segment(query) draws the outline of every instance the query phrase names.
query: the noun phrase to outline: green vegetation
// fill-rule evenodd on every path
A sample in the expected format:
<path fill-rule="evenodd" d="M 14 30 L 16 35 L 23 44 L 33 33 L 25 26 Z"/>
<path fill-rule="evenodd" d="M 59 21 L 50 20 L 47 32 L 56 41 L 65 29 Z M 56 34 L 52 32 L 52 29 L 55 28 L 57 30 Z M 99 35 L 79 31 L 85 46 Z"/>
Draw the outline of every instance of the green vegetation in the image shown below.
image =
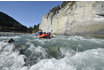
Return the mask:
<path fill-rule="evenodd" d="M 0 31 L 3 32 L 21 32 L 25 33 L 23 32 L 28 33 L 37 33 L 35 32 L 39 31 L 39 23 L 38 25 L 34 25 L 34 27 L 30 27 L 28 28 L 25 26 L 21 24 L 17 21 L 11 17 L 6 14 L 2 12 L 0 12 Z M 58 11 L 64 7 L 70 2 L 72 4 L 70 6 L 74 4 L 74 1 L 63 1 L 62 5 L 61 3 L 61 8 L 58 4 L 56 7 L 52 8 L 48 14 L 49 16 L 50 13 L 54 13 L 54 14 L 58 13 Z"/>
<path fill-rule="evenodd" d="M 34 25 L 34 29 L 33 32 L 35 33 L 39 31 L 40 30 L 39 27 L 40 24 L 36 25 Z"/>
<path fill-rule="evenodd" d="M 0 31 L 3 32 L 15 32 L 28 33 L 37 33 L 35 32 L 39 31 L 39 23 L 38 25 L 34 25 L 34 27 L 30 27 L 28 28 L 25 26 L 21 24 L 11 17 L 6 14 L 2 12 L 0 12 Z"/>
<path fill-rule="evenodd" d="M 21 24 L 11 17 L 6 14 L 2 12 L 0 12 L 0 31 L 11 32 L 27 32 L 28 28 L 25 26 Z"/>
<path fill-rule="evenodd" d="M 61 8 L 65 7 L 68 3 L 72 3 L 71 4 L 75 3 L 75 1 L 65 1 L 61 4 Z"/>
<path fill-rule="evenodd" d="M 69 1 L 65 1 L 61 4 L 61 8 L 65 7 L 66 5 L 67 3 L 68 5 Z"/>
<path fill-rule="evenodd" d="M 38 25 L 34 25 L 34 27 L 29 27 L 27 32 L 30 33 L 35 33 L 39 31 L 39 23 Z"/>
<path fill-rule="evenodd" d="M 58 4 L 57 6 L 51 9 L 50 12 L 51 13 L 55 12 L 59 10 L 60 10 L 60 6 Z"/>
<path fill-rule="evenodd" d="M 33 34 L 33 28 L 31 27 L 29 27 L 27 32 L 31 34 L 32 32 Z"/>
<path fill-rule="evenodd" d="M 75 2 L 76 1 L 63 1 L 63 4 L 62 2 L 61 7 L 58 5 L 53 8 L 52 8 L 48 14 L 49 16 L 50 13 L 54 13 L 55 15 L 56 11 L 57 11 L 63 8 L 69 3 L 71 3 L 72 6 Z"/>

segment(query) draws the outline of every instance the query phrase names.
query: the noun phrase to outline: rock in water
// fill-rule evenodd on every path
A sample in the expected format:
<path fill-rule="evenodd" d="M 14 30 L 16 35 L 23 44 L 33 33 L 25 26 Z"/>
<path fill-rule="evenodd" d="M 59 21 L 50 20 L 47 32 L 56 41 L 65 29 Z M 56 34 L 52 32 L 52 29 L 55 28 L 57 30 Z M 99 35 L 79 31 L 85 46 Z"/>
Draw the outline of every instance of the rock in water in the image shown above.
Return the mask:
<path fill-rule="evenodd" d="M 12 38 L 7 41 L 9 43 L 15 42 L 15 40 L 13 40 Z"/>

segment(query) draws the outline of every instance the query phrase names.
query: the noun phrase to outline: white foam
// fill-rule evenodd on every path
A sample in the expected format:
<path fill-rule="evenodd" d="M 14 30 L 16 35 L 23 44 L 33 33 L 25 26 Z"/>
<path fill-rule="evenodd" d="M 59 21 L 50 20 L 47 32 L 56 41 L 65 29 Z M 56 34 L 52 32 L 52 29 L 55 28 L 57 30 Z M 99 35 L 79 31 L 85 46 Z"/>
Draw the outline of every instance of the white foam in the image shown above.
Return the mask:
<path fill-rule="evenodd" d="M 70 58 L 69 63 L 73 64 L 76 68 L 77 70 L 79 67 L 79 70 L 101 70 L 102 69 L 103 70 L 104 69 L 103 64 L 104 66 L 104 49 L 98 48 L 100 49 L 95 49 L 89 50 L 82 52 L 76 53 L 76 55 L 74 55 L 74 56 Z"/>
<path fill-rule="evenodd" d="M 35 65 L 31 66 L 32 67 L 28 70 L 76 70 L 76 69 L 72 67 L 74 66 L 68 65 L 67 64 L 67 63 L 61 61 L 53 58 L 54 59 L 46 59 L 39 62 Z"/>
<path fill-rule="evenodd" d="M 15 38 L 13 39 L 22 38 L 19 36 L 9 36 L 11 37 L 5 36 L 1 36 L 0 39 L 6 39 Z"/>
<path fill-rule="evenodd" d="M 21 70 L 29 70 L 28 67 L 25 66 L 20 69 Z"/>
<path fill-rule="evenodd" d="M 35 64 L 31 66 L 22 66 L 25 64 L 24 60 L 25 56 L 24 55 L 20 55 L 18 50 L 14 50 L 16 51 L 12 50 L 16 48 L 15 47 L 14 44 L 5 43 L 4 41 L 0 41 L 0 70 L 104 70 L 104 50 L 103 48 L 93 49 L 86 49 L 88 50 L 81 52 L 82 51 L 78 51 L 79 48 L 81 47 L 85 48 L 79 44 L 80 45 L 76 45 L 78 46 L 77 51 L 79 52 L 76 52 L 72 49 L 69 47 L 64 47 L 60 48 L 60 52 L 64 55 L 65 55 L 65 57 L 60 59 L 50 58 L 51 59 L 47 58 L 41 59 Z M 32 45 L 30 38 L 28 43 L 27 41 L 27 45 L 29 45 L 28 51 L 29 50 L 33 53 L 38 54 L 38 53 L 42 55 L 40 56 L 46 57 L 47 53 L 45 49 L 41 46 L 35 46 L 33 43 Z M 102 47 L 103 45 L 104 40 L 100 39 L 93 39 L 95 38 L 87 39 L 83 37 L 75 36 L 73 37 L 68 38 L 68 40 L 80 41 L 84 41 L 84 42 L 88 41 L 92 43 L 92 42 L 101 44 Z M 39 42 L 43 41 L 44 44 L 48 44 L 44 42 L 48 41 L 46 40 L 48 39 L 44 40 L 40 40 L 38 39 Z M 60 43 L 60 38 L 56 38 L 58 39 L 54 39 L 54 41 L 59 41 L 59 42 L 56 43 Z M 65 40 L 66 41 L 66 38 L 62 38 L 63 41 L 62 42 Z M 65 44 L 66 45 L 68 43 L 65 43 Z M 48 42 L 50 41 L 49 39 Z"/>
<path fill-rule="evenodd" d="M 103 70 L 104 69 L 103 64 L 104 66 L 104 49 L 98 48 L 100 49 L 94 49 L 82 52 L 77 53 L 73 56 L 72 57 L 68 56 L 65 57 L 61 59 L 53 59 L 55 58 L 50 59 L 46 59 L 42 60 L 36 64 L 32 66 L 31 66 L 29 70 Z"/>
<path fill-rule="evenodd" d="M 75 52 L 73 49 L 67 47 L 65 48 L 61 47 L 63 48 L 60 48 L 60 52 L 65 56 L 71 57 L 72 56 L 76 53 Z"/>
<path fill-rule="evenodd" d="M 24 60 L 24 56 L 23 55 L 19 55 L 19 51 L 14 51 L 12 50 L 16 47 L 12 44 L 10 44 L 3 42 L 1 43 L 0 41 L 0 48 L 1 46 L 0 51 L 0 70 L 20 70 L 23 65 L 25 64 Z"/>
<path fill-rule="evenodd" d="M 91 38 L 85 38 L 81 36 L 73 36 L 69 38 L 68 39 L 68 40 L 81 41 L 87 41 L 96 43 L 103 44 L 104 42 L 104 40 L 103 39 Z"/>
<path fill-rule="evenodd" d="M 30 50 L 34 53 L 36 54 L 37 53 L 41 53 L 41 56 L 45 57 L 47 54 L 45 50 L 45 49 L 40 46 L 35 47 L 33 44 L 30 44 L 30 47 L 27 49 Z"/>

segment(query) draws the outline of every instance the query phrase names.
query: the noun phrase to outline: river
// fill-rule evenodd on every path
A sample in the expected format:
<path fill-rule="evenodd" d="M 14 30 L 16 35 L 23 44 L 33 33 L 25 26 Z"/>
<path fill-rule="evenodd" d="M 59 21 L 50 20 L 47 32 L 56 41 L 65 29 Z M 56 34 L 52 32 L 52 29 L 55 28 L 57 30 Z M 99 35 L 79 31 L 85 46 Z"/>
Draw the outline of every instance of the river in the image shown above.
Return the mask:
<path fill-rule="evenodd" d="M 58 35 L 54 38 L 50 39 L 40 39 L 38 38 L 34 35 L 19 35 L 15 36 L 1 36 L 0 39 L 0 70 L 104 70 L 104 39 L 100 39 L 92 37 L 73 36 L 64 36 Z M 11 38 L 15 40 L 15 42 L 11 43 L 4 42 L 7 40 L 11 39 Z"/>

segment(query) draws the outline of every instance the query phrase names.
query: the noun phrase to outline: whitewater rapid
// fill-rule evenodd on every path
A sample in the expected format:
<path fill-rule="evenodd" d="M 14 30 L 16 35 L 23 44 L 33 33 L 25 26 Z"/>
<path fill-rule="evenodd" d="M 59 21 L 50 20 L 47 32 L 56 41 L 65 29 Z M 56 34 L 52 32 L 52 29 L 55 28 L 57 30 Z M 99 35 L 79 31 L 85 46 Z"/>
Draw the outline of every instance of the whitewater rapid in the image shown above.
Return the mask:
<path fill-rule="evenodd" d="M 1 36 L 0 39 L 0 70 L 104 70 L 104 39 L 100 39 L 92 37 L 73 36 L 61 36 L 61 35 L 54 37 L 56 38 L 48 39 L 40 39 L 38 38 L 34 35 L 19 35 L 15 36 L 11 36 L 5 37 L 7 36 Z M 7 43 L 6 41 L 12 38 L 16 41 L 12 43 Z"/>

